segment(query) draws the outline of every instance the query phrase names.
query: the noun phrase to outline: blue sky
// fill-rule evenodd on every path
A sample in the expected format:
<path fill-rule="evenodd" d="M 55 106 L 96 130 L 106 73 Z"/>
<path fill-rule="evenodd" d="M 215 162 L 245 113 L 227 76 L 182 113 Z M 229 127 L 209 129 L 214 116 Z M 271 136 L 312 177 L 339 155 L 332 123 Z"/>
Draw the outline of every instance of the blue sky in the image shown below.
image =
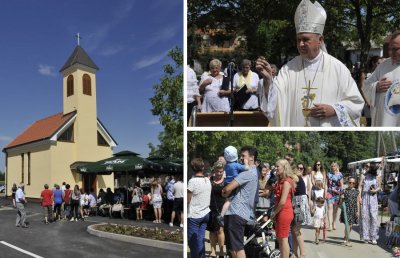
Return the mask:
<path fill-rule="evenodd" d="M 166 54 L 171 49 L 176 46 L 183 48 L 183 0 L 150 0 L 146 1 L 124 0 L 81 0 L 57 1 L 9 0 L 1 1 L 0 16 L 0 141 L 1 149 L 35 121 L 62 111 L 62 77 L 59 71 L 77 45 L 75 35 L 78 31 L 82 37 L 80 44 L 100 69 L 97 73 L 97 108 L 98 116 L 119 145 L 114 151 L 129 150 L 137 152 L 146 158 L 149 153 L 148 143 L 158 144 L 158 133 L 164 129 L 159 123 L 158 117 L 151 115 L 149 98 L 154 94 L 152 86 L 158 83 L 164 74 L 162 66 L 173 61 Z M 0 170 L 4 172 L 4 153 L 0 157 Z"/>

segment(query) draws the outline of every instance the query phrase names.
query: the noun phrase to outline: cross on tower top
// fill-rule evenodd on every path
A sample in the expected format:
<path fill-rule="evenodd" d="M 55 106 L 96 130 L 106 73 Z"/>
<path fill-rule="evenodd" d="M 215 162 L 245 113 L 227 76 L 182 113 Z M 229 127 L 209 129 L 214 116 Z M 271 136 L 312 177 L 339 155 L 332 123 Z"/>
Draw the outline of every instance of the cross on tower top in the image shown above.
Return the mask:
<path fill-rule="evenodd" d="M 75 36 L 77 39 L 77 44 L 79 47 L 80 43 L 80 39 L 82 39 L 82 37 L 80 37 L 80 33 L 78 32 Z"/>

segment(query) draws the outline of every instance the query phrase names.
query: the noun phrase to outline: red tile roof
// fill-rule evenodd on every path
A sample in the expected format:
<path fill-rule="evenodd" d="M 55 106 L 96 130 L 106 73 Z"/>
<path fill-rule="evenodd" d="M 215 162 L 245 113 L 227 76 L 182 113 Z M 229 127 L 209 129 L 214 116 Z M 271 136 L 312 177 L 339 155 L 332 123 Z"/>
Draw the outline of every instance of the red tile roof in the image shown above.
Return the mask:
<path fill-rule="evenodd" d="M 31 125 L 4 148 L 4 150 L 10 148 L 22 145 L 29 143 L 38 141 L 50 138 L 54 133 L 58 130 L 70 119 L 74 116 L 76 112 L 72 112 L 64 115 L 63 112 L 56 114 L 43 119 L 39 120 L 35 122 Z"/>

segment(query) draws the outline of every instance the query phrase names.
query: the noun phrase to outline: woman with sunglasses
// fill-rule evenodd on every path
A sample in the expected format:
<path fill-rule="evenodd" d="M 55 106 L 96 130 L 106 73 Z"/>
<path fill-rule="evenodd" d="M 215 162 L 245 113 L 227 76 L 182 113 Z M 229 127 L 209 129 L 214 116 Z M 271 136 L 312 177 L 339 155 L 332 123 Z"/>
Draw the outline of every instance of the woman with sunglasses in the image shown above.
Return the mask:
<path fill-rule="evenodd" d="M 358 224 L 359 211 L 359 207 L 357 199 L 359 192 L 356 187 L 356 181 L 354 177 L 349 177 L 348 186 L 348 188 L 344 190 L 342 196 L 341 196 L 346 206 L 346 212 L 347 222 L 349 226 L 349 230 L 347 235 L 345 231 L 344 241 L 344 245 L 351 247 L 352 246 L 349 237 L 353 225 Z M 345 223 L 344 214 L 343 210 L 342 209 L 340 216 L 340 221 L 341 223 Z"/>
<path fill-rule="evenodd" d="M 307 194 L 307 186 L 306 181 L 303 180 L 303 172 L 305 169 L 304 163 L 299 163 L 294 171 L 297 176 L 298 176 L 299 180 L 296 186 L 296 189 L 294 195 L 294 201 L 296 206 L 300 207 L 302 214 L 303 212 L 304 222 L 300 225 L 293 220 L 291 226 L 291 230 L 293 237 L 293 252 L 296 257 L 303 258 L 305 257 L 305 253 L 304 240 L 300 230 L 301 230 L 301 225 L 308 225 L 312 225 L 312 220 L 310 212 L 309 201 Z M 300 251 L 300 256 L 298 256 L 297 249 L 301 250 Z"/>
<path fill-rule="evenodd" d="M 314 165 L 313 167 L 313 171 L 311 173 L 311 177 L 312 187 L 314 190 L 316 181 L 322 181 L 324 186 L 324 189 L 326 189 L 326 172 L 321 161 L 319 160 L 317 160 Z"/>
<path fill-rule="evenodd" d="M 362 240 L 366 243 L 370 243 L 376 245 L 379 237 L 378 230 L 379 230 L 378 215 L 378 206 L 377 193 L 382 189 L 380 188 L 381 182 L 381 177 L 377 175 L 378 170 L 378 166 L 375 164 L 368 164 L 366 174 L 361 176 L 359 186 L 358 188 L 360 192 L 358 198 L 361 205 L 361 211 L 362 227 L 361 236 Z"/>
<path fill-rule="evenodd" d="M 330 231 L 330 227 L 331 225 L 333 230 L 336 230 L 335 224 L 337 216 L 339 205 L 340 196 L 342 192 L 343 186 L 343 174 L 339 171 L 339 167 L 337 163 L 333 162 L 331 165 L 331 171 L 328 173 L 327 178 L 327 188 L 328 210 L 328 229 L 326 230 Z"/>

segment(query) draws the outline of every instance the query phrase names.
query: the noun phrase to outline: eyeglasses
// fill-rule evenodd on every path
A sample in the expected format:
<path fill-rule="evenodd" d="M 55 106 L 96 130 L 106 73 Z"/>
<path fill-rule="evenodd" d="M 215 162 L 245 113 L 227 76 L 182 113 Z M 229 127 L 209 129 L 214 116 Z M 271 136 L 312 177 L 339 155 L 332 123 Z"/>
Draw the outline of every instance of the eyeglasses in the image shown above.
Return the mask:
<path fill-rule="evenodd" d="M 319 166 L 322 164 L 318 163 L 315 165 Z"/>
<path fill-rule="evenodd" d="M 304 170 L 304 168 L 302 167 L 298 167 L 299 170 Z"/>
<path fill-rule="evenodd" d="M 355 184 L 355 182 L 350 182 L 347 184 Z"/>

